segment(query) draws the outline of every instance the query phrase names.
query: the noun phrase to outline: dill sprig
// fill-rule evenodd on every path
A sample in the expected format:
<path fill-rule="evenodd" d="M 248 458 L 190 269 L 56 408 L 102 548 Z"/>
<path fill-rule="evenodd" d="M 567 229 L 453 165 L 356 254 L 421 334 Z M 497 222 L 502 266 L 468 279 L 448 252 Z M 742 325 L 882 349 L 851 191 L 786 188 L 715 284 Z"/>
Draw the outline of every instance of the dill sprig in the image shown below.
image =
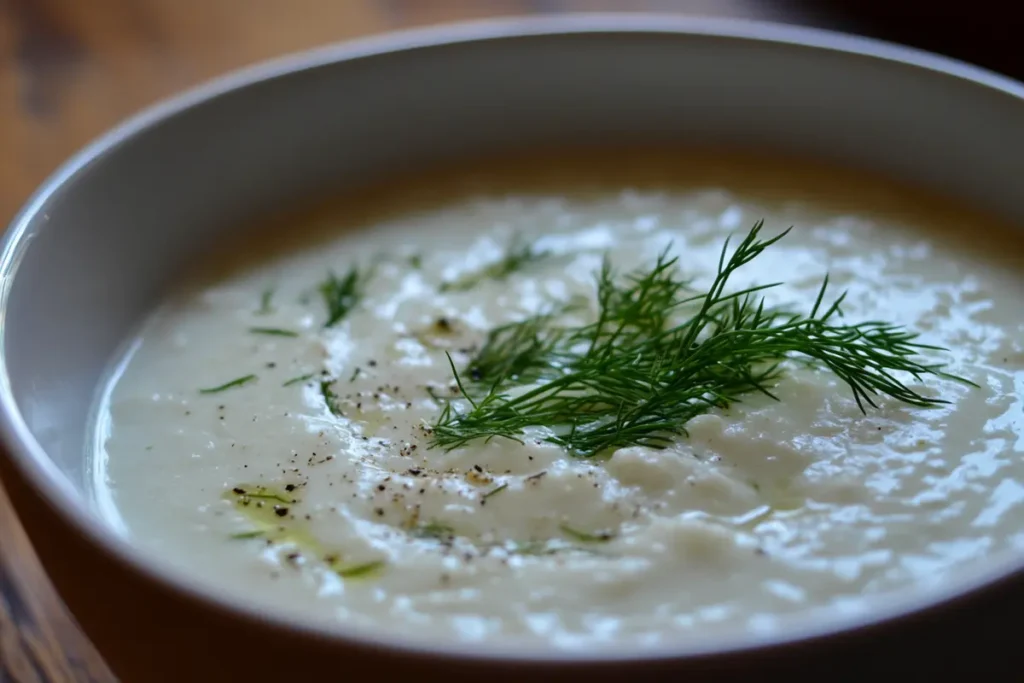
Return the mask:
<path fill-rule="evenodd" d="M 244 540 L 264 537 L 266 534 L 266 530 L 251 530 L 253 531 L 248 531 L 231 534 L 230 538 L 234 540 Z"/>
<path fill-rule="evenodd" d="M 343 416 L 344 414 L 339 403 L 339 396 L 334 392 L 332 387 L 334 380 L 328 379 L 319 382 L 321 396 L 324 398 L 325 405 L 330 413 L 337 416 Z"/>
<path fill-rule="evenodd" d="M 493 496 L 500 493 L 509 487 L 509 483 L 503 483 L 495 488 L 485 493 L 481 497 L 482 502 L 487 500 Z"/>
<path fill-rule="evenodd" d="M 294 498 L 290 498 L 279 492 L 265 486 L 248 487 L 244 486 L 237 486 L 231 489 L 231 494 L 235 496 L 237 500 L 244 502 L 252 499 L 276 501 L 287 504 L 293 504 L 299 502 Z"/>
<path fill-rule="evenodd" d="M 615 536 L 612 532 L 604 531 L 593 533 L 585 532 L 577 529 L 567 524 L 560 524 L 560 530 L 571 538 L 579 542 L 586 543 L 603 543 L 613 540 Z"/>
<path fill-rule="evenodd" d="M 271 336 L 293 337 L 297 337 L 300 335 L 295 331 L 282 328 L 262 327 L 250 327 L 248 332 L 255 334 Z"/>
<path fill-rule="evenodd" d="M 318 288 L 327 308 L 327 317 L 324 327 L 328 328 L 334 326 L 349 314 L 362 298 L 364 286 L 369 274 L 363 274 L 355 267 L 351 267 L 344 277 L 339 277 L 333 272 L 329 272 L 327 277 Z"/>
<path fill-rule="evenodd" d="M 447 281 L 440 284 L 439 291 L 464 291 L 474 287 L 484 280 L 503 280 L 513 273 L 521 270 L 528 265 L 544 259 L 550 256 L 550 252 L 536 249 L 535 245 L 522 243 L 520 235 L 517 234 L 509 245 L 504 256 L 497 261 L 476 272 L 467 274 L 454 281 Z"/>
<path fill-rule="evenodd" d="M 368 577 L 377 574 L 385 568 L 386 564 L 383 560 L 377 560 L 359 564 L 341 567 L 332 567 L 335 573 L 342 578 L 351 579 Z"/>
<path fill-rule="evenodd" d="M 306 382 L 314 377 L 314 374 L 310 373 L 291 378 L 283 383 L 281 387 L 287 387 L 296 384 Z"/>
<path fill-rule="evenodd" d="M 465 369 L 466 381 L 447 356 L 462 398 L 441 399 L 445 405 L 432 428 L 432 446 L 451 450 L 477 439 L 505 438 L 521 441 L 524 428 L 536 426 L 551 430 L 544 440 L 561 446 L 577 457 L 591 457 L 610 449 L 635 445 L 663 448 L 685 433 L 687 421 L 712 409 L 725 408 L 754 391 L 775 399 L 772 389 L 784 375 L 783 361 L 793 357 L 829 370 L 846 383 L 862 412 L 884 394 L 915 407 L 935 407 L 947 401 L 923 395 L 898 380 L 899 373 L 918 381 L 931 375 L 967 384 L 974 384 L 916 359 L 921 352 L 944 350 L 917 342 L 917 335 L 885 322 L 840 323 L 844 293 L 826 305 L 827 276 L 808 315 L 767 306 L 761 293 L 779 283 L 726 291 L 731 276 L 785 236 L 789 230 L 767 240 L 759 237 L 763 224 L 759 221 L 731 253 L 728 239 L 722 249 L 715 278 L 706 292 L 696 292 L 677 273 L 677 259 L 664 250 L 653 266 L 617 279 L 607 259 L 596 278 L 596 321 L 578 326 L 559 326 L 554 315 L 541 315 L 495 329 Z"/>
<path fill-rule="evenodd" d="M 437 521 L 433 521 L 425 524 L 421 524 L 410 532 L 412 536 L 423 539 L 446 540 L 451 540 L 457 535 L 455 529 L 451 526 Z"/>
<path fill-rule="evenodd" d="M 207 388 L 203 388 L 198 391 L 202 394 L 207 394 L 218 393 L 235 387 L 242 386 L 256 380 L 257 376 L 254 374 L 250 374 L 227 382 L 218 386 Z"/>

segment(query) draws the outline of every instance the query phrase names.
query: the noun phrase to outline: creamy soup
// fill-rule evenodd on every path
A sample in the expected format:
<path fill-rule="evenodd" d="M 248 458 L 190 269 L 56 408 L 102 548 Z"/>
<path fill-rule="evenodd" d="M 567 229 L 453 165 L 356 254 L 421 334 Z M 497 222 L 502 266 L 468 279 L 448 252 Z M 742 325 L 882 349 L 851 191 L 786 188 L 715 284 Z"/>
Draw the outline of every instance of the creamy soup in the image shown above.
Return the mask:
<path fill-rule="evenodd" d="M 546 159 L 453 171 L 372 191 L 236 236 L 152 314 L 119 362 L 98 405 L 94 463 L 97 503 L 134 543 L 219 590 L 255 605 L 306 619 L 439 641 L 559 649 L 666 646 L 717 631 L 771 633 L 811 614 L 855 614 L 878 595 L 942 584 L 980 559 L 1024 548 L 1024 460 L 1021 456 L 1022 276 L 1001 227 L 932 199 L 847 173 L 751 158 L 623 156 Z M 725 293 L 758 284 L 782 283 L 754 295 L 804 316 L 810 314 L 827 272 L 830 282 L 818 315 L 845 290 L 840 326 L 874 320 L 893 323 L 948 351 L 921 350 L 920 363 L 940 362 L 978 387 L 943 377 L 893 375 L 916 396 L 948 402 L 921 407 L 884 395 L 861 411 L 849 387 L 831 371 L 793 356 L 763 383 L 773 396 L 743 391 L 672 426 L 583 443 L 594 428 L 624 419 L 617 411 L 567 403 L 590 388 L 551 398 L 552 410 L 602 415 L 572 434 L 525 399 L 508 435 L 477 434 L 461 419 L 483 401 L 495 372 L 478 357 L 485 348 L 498 363 L 512 358 L 494 328 L 533 319 L 543 347 L 552 329 L 586 330 L 598 317 L 602 263 L 627 303 L 659 262 L 665 295 L 647 311 L 664 329 L 693 318 L 701 301 L 678 302 L 709 289 L 729 235 L 727 258 L 762 219 L 761 240 L 792 230 L 731 275 Z M 537 350 L 547 368 L 497 391 L 509 401 L 563 377 L 589 350 L 577 343 Z M 617 339 L 592 391 L 612 392 L 642 348 Z M 698 400 L 683 388 L 668 397 L 667 412 Z"/>

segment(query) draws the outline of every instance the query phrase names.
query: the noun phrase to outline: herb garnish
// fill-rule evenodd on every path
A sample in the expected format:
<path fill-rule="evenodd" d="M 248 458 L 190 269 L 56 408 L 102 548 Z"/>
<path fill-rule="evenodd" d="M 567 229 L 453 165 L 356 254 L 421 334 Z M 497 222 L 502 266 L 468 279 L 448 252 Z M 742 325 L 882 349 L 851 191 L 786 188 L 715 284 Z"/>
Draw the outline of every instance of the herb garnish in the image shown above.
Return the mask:
<path fill-rule="evenodd" d="M 845 293 L 826 306 L 827 276 L 808 315 L 768 306 L 758 293 L 778 285 L 761 285 L 726 293 L 730 276 L 785 236 L 788 231 L 769 239 L 759 239 L 763 223 L 759 221 L 729 255 L 729 239 L 722 248 L 717 274 L 707 292 L 695 293 L 676 273 L 677 259 L 664 250 L 652 268 L 639 270 L 618 281 L 607 260 L 597 277 L 597 314 L 594 323 L 560 328 L 554 315 L 538 316 L 496 329 L 465 370 L 467 382 L 447 355 L 462 399 L 448 397 L 432 429 L 432 446 L 451 450 L 477 439 L 506 438 L 522 442 L 523 429 L 536 425 L 553 430 L 544 440 L 561 446 L 577 457 L 592 457 L 608 449 L 636 445 L 663 448 L 685 432 L 687 421 L 714 408 L 725 408 L 754 391 L 775 399 L 771 388 L 784 376 L 783 361 L 794 356 L 812 365 L 827 368 L 846 383 L 863 413 L 882 394 L 916 407 L 935 407 L 948 401 L 923 395 L 901 383 L 895 373 L 903 373 L 917 380 L 930 375 L 974 386 L 971 381 L 945 373 L 941 364 L 925 364 L 914 359 L 920 352 L 945 350 L 917 342 L 917 335 L 889 323 L 873 321 L 850 325 L 838 323 Z"/>
<path fill-rule="evenodd" d="M 254 530 L 252 531 L 243 532 L 231 534 L 230 539 L 241 540 L 259 538 L 265 536 L 266 532 L 262 530 Z"/>
<path fill-rule="evenodd" d="M 559 528 L 564 533 L 577 541 L 585 543 L 596 543 L 607 542 L 613 539 L 614 535 L 609 532 L 589 533 L 578 530 L 566 524 L 561 524 Z"/>
<path fill-rule="evenodd" d="M 324 380 L 320 382 L 320 391 L 326 406 L 332 414 L 339 416 L 343 415 L 338 402 L 339 397 L 332 389 L 333 380 Z"/>
<path fill-rule="evenodd" d="M 596 556 L 605 556 L 605 553 L 598 551 L 591 547 L 584 547 L 572 545 L 556 539 L 548 541 L 532 541 L 504 546 L 499 546 L 506 550 L 509 554 L 539 557 L 556 555 L 564 553 L 577 553 Z"/>
<path fill-rule="evenodd" d="M 285 387 L 290 386 L 294 384 L 305 382 L 313 378 L 314 374 L 310 373 L 292 378 L 283 383 L 282 386 Z"/>
<path fill-rule="evenodd" d="M 296 332 L 291 330 L 279 328 L 259 327 L 252 327 L 248 329 L 252 334 L 257 334 L 273 336 L 293 337 L 297 337 L 300 335 Z"/>
<path fill-rule="evenodd" d="M 347 567 L 342 567 L 334 568 L 335 573 L 344 578 L 356 578 L 365 577 L 374 574 L 383 569 L 386 563 L 380 560 L 377 560 Z"/>
<path fill-rule="evenodd" d="M 295 499 L 287 497 L 265 486 L 257 486 L 250 489 L 240 486 L 232 488 L 231 492 L 238 497 L 239 500 L 243 502 L 249 499 L 271 500 L 287 504 L 293 504 L 297 502 Z"/>
<path fill-rule="evenodd" d="M 232 388 L 244 385 L 256 380 L 257 376 L 254 374 L 250 374 L 230 381 L 224 384 L 210 388 L 205 388 L 198 390 L 202 394 L 208 394 L 217 393 Z"/>
<path fill-rule="evenodd" d="M 529 264 L 542 260 L 550 256 L 550 252 L 537 250 L 534 245 L 521 243 L 518 233 L 507 249 L 505 254 L 501 259 L 474 273 L 467 274 L 456 280 L 441 283 L 438 291 L 465 291 L 488 279 L 495 280 L 504 280 L 511 274 L 520 270 Z"/>
<path fill-rule="evenodd" d="M 454 538 L 456 535 L 455 529 L 449 525 L 439 522 L 434 521 L 420 525 L 412 530 L 411 534 L 418 538 L 426 538 L 442 540 Z"/>
<path fill-rule="evenodd" d="M 481 497 L 481 502 L 485 501 L 491 497 L 503 491 L 509 487 L 508 483 L 504 483 L 485 493 Z"/>
<path fill-rule="evenodd" d="M 260 300 L 260 306 L 256 311 L 256 315 L 266 315 L 272 312 L 273 310 L 271 303 L 274 292 L 274 288 L 267 288 L 262 292 Z"/>
<path fill-rule="evenodd" d="M 360 274 L 357 268 L 352 267 L 344 277 L 339 278 L 333 272 L 329 273 L 327 279 L 318 287 L 327 308 L 327 319 L 323 327 L 328 328 L 340 322 L 357 305 L 363 294 L 363 287 L 366 277 Z"/>

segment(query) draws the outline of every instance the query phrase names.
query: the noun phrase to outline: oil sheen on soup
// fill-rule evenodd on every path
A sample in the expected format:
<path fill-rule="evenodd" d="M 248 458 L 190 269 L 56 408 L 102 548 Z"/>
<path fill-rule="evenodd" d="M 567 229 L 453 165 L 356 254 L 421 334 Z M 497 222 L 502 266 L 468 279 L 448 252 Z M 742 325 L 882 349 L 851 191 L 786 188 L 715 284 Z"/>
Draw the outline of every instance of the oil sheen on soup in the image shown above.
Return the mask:
<path fill-rule="evenodd" d="M 802 620 L 862 615 L 886 595 L 941 588 L 982 561 L 1024 546 L 1024 460 L 1020 455 L 1021 265 L 999 255 L 1009 238 L 1002 227 L 928 197 L 842 171 L 726 154 L 665 157 L 627 153 L 536 158 L 457 169 L 360 192 L 320 209 L 237 232 L 164 300 L 128 345 L 98 403 L 94 466 L 97 503 L 134 544 L 224 595 L 311 621 L 438 642 L 558 649 L 666 647 L 711 634 L 777 634 Z M 911 358 L 960 378 L 890 371 L 890 379 L 926 405 L 883 393 L 859 404 L 845 380 L 810 356 L 840 357 L 856 379 L 866 370 L 863 353 L 884 352 L 902 330 L 930 346 Z M 754 244 L 790 231 L 730 274 L 713 309 L 701 311 L 720 271 L 762 220 Z M 872 320 L 891 324 L 861 338 L 823 338 Z M 840 311 L 824 314 L 845 291 Z"/>

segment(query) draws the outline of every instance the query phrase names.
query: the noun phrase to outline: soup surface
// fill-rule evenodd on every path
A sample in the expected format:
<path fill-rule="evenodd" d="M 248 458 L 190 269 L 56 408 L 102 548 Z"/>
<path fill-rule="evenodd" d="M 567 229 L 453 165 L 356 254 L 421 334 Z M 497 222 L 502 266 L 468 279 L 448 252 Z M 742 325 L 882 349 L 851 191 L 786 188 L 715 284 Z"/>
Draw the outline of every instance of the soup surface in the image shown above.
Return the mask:
<path fill-rule="evenodd" d="M 457 170 L 363 192 L 316 212 L 275 220 L 269 229 L 238 232 L 156 310 L 120 360 L 98 404 L 94 463 L 97 503 L 135 543 L 219 590 L 269 610 L 433 641 L 560 649 L 666 646 L 718 631 L 772 633 L 808 616 L 858 613 L 880 595 L 941 584 L 979 560 L 1024 547 L 1021 265 L 1005 257 L 1008 234 L 977 216 L 886 184 L 840 171 L 727 155 L 664 156 L 626 153 L 519 161 Z M 841 325 L 881 319 L 920 334 L 920 342 L 948 348 L 921 357 L 976 383 L 977 388 L 941 377 L 901 377 L 908 388 L 949 403 L 919 408 L 884 395 L 862 413 L 847 385 L 827 369 L 789 360 L 767 395 L 754 392 L 695 416 L 667 444 L 618 442 L 593 452 L 565 448 L 566 427 L 526 419 L 516 438 L 472 438 L 454 448 L 437 447 L 444 407 L 461 416 L 489 392 L 472 366 L 495 327 L 550 313 L 564 325 L 593 323 L 597 316 L 597 280 L 606 261 L 624 290 L 661 260 L 684 291 L 703 292 L 713 282 L 727 236 L 732 251 L 760 219 L 763 239 L 793 229 L 732 275 L 727 290 L 781 281 L 762 293 L 768 302 L 808 315 L 828 272 L 827 304 L 846 290 Z M 686 319 L 693 302 L 665 313 Z M 531 390 L 525 379 L 511 395 Z"/>

